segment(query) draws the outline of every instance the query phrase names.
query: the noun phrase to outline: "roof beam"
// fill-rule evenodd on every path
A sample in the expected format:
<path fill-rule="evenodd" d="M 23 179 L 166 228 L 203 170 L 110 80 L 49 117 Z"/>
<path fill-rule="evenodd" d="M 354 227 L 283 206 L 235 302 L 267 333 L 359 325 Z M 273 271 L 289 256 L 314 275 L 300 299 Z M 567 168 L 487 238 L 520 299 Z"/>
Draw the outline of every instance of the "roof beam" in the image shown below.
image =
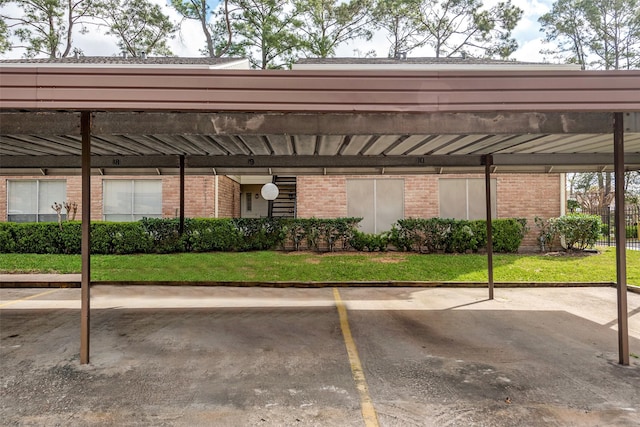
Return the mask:
<path fill-rule="evenodd" d="M 412 114 L 406 113 L 228 113 L 149 112 L 95 112 L 93 116 L 92 134 L 102 137 L 113 135 L 280 135 L 399 135 L 486 134 L 490 135 L 513 134 L 585 134 L 611 133 L 612 114 L 608 113 L 560 113 L 556 112 L 532 113 L 449 113 L 439 112 Z M 59 112 L 0 112 L 0 135 L 79 135 L 79 113 Z M 639 127 L 632 119 L 640 120 L 630 112 L 629 127 L 630 131 Z"/>
<path fill-rule="evenodd" d="M 313 155 L 297 156 L 258 156 L 236 155 L 234 156 L 185 156 L 186 166 L 193 168 L 319 168 L 330 166 L 336 168 L 378 167 L 382 168 L 405 167 L 473 167 L 482 166 L 482 155 L 403 156 L 317 156 Z M 498 166 L 589 166 L 605 167 L 613 164 L 613 154 L 598 153 L 594 154 L 493 154 L 493 165 Z M 167 155 L 165 156 L 92 156 L 92 167 L 97 168 L 125 169 L 132 168 L 150 168 L 154 171 L 159 168 L 177 168 L 179 164 L 179 155 Z M 0 159 L 0 168 L 35 168 L 39 169 L 60 168 L 80 168 L 80 157 L 71 155 L 59 156 L 15 156 L 3 155 Z M 626 153 L 625 164 L 631 166 L 640 164 L 640 153 Z"/>

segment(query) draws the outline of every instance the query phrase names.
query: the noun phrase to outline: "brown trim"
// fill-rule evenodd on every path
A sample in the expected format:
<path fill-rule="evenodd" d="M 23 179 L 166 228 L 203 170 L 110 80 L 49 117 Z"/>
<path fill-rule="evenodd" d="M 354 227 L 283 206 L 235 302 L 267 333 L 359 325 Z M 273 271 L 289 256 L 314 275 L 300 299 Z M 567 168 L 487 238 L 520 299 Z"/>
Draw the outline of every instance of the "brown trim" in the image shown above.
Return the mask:
<path fill-rule="evenodd" d="M 501 111 L 507 112 L 590 111 L 640 111 L 640 71 L 438 71 L 270 71 L 202 70 L 48 67 L 5 67 L 0 70 L 0 102 L 4 109 L 80 109 L 149 111 L 154 110 L 285 112 L 313 111 L 318 112 L 446 112 Z"/>

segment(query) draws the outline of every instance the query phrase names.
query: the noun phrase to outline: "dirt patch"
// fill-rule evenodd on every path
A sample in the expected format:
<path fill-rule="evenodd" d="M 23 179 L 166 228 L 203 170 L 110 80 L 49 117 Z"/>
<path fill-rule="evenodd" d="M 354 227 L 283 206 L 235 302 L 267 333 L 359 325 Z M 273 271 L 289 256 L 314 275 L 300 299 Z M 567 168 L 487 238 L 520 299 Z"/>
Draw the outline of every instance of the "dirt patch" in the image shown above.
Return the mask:
<path fill-rule="evenodd" d="M 600 255 L 600 252 L 596 250 L 581 251 L 575 250 L 569 251 L 563 251 L 547 252 L 541 255 L 543 256 L 556 257 L 585 257 L 589 256 Z"/>

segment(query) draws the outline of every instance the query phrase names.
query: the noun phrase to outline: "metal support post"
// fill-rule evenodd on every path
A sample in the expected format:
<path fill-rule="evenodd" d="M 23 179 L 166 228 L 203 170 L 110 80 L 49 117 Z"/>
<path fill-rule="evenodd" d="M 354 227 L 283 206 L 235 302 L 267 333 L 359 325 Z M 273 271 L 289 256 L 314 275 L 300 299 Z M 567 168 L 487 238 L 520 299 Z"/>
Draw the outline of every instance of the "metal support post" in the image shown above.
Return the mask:
<path fill-rule="evenodd" d="M 90 251 L 91 197 L 90 189 L 91 183 L 91 112 L 81 112 L 81 134 L 82 140 L 81 163 L 82 175 L 81 179 L 82 187 L 82 193 L 81 252 L 81 328 L 80 364 L 89 364 L 90 344 L 89 346 L 90 336 Z"/>
<path fill-rule="evenodd" d="M 492 215 L 491 192 L 491 181 L 490 177 L 492 162 L 493 160 L 491 155 L 484 156 L 485 170 L 485 182 L 486 204 L 486 215 L 487 237 L 487 251 L 488 273 L 489 300 L 494 299 L 494 289 L 493 266 L 492 228 Z"/>
<path fill-rule="evenodd" d="M 185 211 L 185 155 L 180 155 L 179 159 L 180 187 L 180 191 L 179 224 L 179 234 L 182 235 L 184 231 Z"/>
<path fill-rule="evenodd" d="M 629 365 L 630 361 L 628 326 L 627 289 L 626 264 L 626 240 L 624 200 L 624 138 L 623 113 L 614 113 L 614 163 L 615 185 L 615 221 L 616 261 L 617 283 L 618 325 L 619 363 L 623 365 Z"/>

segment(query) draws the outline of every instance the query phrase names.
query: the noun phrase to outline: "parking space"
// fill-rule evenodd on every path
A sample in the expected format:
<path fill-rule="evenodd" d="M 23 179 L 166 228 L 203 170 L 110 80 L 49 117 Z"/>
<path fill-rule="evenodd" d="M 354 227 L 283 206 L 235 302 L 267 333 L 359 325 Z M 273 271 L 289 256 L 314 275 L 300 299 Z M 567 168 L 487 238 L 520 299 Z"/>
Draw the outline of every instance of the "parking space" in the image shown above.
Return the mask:
<path fill-rule="evenodd" d="M 629 293 L 631 367 L 617 365 L 616 296 L 614 288 L 496 289 L 496 300 L 488 301 L 484 289 L 356 288 L 324 289 L 122 287 L 95 286 L 92 290 L 91 364 L 79 365 L 80 289 L 0 289 L 1 418 L 6 425 L 250 425 L 387 426 L 493 425 L 638 425 L 640 402 L 640 295 Z M 362 410 L 368 399 L 375 414 Z M 342 303 L 346 317 L 340 315 Z"/>

